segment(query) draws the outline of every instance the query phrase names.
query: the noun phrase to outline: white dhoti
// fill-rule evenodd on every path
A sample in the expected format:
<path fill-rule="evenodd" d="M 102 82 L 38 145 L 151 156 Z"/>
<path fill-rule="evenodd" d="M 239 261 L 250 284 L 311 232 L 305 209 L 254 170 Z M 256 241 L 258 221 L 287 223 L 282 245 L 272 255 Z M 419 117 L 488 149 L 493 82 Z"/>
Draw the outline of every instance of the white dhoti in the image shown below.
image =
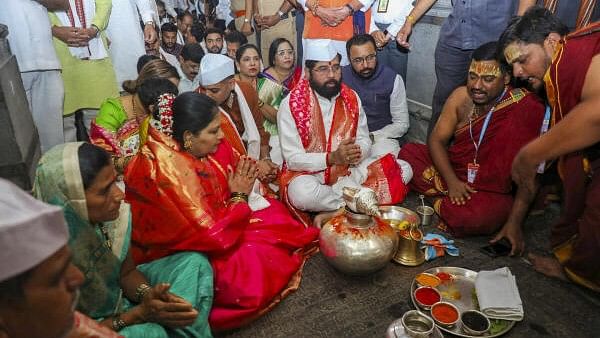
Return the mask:
<path fill-rule="evenodd" d="M 368 166 L 382 157 L 388 154 L 390 144 L 382 144 L 372 147 L 370 156 L 354 167 L 349 167 L 350 175 L 340 177 L 336 183 L 330 186 L 325 184 L 324 173 L 322 172 L 310 175 L 301 175 L 292 179 L 288 187 L 288 197 L 290 202 L 294 207 L 303 211 L 319 212 L 336 210 L 345 205 L 341 194 L 344 187 L 360 188 L 362 183 L 368 178 Z M 408 163 L 402 160 L 396 159 L 402 171 L 402 181 L 406 184 L 411 180 L 413 174 L 412 169 Z"/>

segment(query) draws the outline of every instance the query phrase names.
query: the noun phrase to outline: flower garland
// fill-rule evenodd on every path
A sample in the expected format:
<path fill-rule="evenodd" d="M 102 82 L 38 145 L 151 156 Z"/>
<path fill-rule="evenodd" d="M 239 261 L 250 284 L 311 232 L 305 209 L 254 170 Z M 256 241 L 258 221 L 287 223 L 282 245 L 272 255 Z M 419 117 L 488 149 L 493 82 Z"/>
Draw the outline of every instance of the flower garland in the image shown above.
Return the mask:
<path fill-rule="evenodd" d="M 176 97 L 173 93 L 164 93 L 159 96 L 158 103 L 158 120 L 152 119 L 151 123 L 153 127 L 168 136 L 172 136 L 173 130 L 173 113 L 172 106 L 173 102 Z"/>

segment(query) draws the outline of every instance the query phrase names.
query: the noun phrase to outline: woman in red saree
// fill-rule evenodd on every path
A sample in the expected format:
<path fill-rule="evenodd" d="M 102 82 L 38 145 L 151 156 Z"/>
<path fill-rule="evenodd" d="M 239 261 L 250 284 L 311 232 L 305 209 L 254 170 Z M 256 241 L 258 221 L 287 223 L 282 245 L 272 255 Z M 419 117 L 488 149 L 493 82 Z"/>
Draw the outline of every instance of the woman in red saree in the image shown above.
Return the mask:
<path fill-rule="evenodd" d="M 252 213 L 246 201 L 257 174 L 255 161 L 246 157 L 237 158 L 231 147 L 223 138 L 217 105 L 204 95 L 188 91 L 174 100 L 172 116 L 168 111 L 161 111 L 160 121 L 149 128 L 147 141 L 128 166 L 125 174 L 126 198 L 131 205 L 133 221 L 132 246 L 134 258 L 138 264 L 183 251 L 199 251 L 208 255 L 213 267 L 215 291 L 213 306 L 209 319 L 212 329 L 218 331 L 239 327 L 267 312 L 288 294 L 298 288 L 304 263 L 315 249 L 318 230 L 305 227 L 293 219 L 288 210 L 278 201 L 269 198 L 270 207 Z"/>

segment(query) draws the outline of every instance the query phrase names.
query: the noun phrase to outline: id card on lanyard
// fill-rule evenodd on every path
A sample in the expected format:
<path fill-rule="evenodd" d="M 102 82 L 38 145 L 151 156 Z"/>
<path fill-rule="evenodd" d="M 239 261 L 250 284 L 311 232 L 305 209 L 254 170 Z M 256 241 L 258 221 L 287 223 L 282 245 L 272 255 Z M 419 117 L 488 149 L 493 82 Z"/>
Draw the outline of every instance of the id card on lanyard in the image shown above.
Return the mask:
<path fill-rule="evenodd" d="M 551 109 L 549 105 L 546 105 L 545 113 L 543 122 L 541 128 L 540 132 L 540 136 L 544 135 L 548 130 L 549 128 L 550 119 L 551 115 Z M 538 174 L 543 174 L 545 170 L 546 161 L 542 161 L 538 166 L 537 171 Z"/>
<path fill-rule="evenodd" d="M 378 13 L 386 13 L 388 8 L 388 5 L 389 1 L 387 0 L 379 0 L 379 2 L 377 10 Z"/>
<path fill-rule="evenodd" d="M 473 134 L 472 121 L 469 117 L 469 130 L 471 139 L 475 148 L 475 153 L 474 158 L 472 163 L 467 163 L 467 180 L 469 184 L 473 184 L 477 176 L 478 171 L 480 166 L 477 162 L 478 151 L 479 151 L 482 141 L 486 132 L 497 103 L 505 96 L 506 92 L 506 87 L 498 98 L 495 105 L 493 106 L 487 114 L 485 119 L 480 133 L 478 142 L 476 144 Z"/>

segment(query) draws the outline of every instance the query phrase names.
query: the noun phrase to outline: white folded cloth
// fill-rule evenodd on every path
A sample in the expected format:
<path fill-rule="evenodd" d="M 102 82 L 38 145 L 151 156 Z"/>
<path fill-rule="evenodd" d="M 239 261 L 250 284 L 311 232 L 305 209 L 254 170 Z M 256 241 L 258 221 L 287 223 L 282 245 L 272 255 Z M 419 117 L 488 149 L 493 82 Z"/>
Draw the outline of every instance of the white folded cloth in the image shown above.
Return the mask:
<path fill-rule="evenodd" d="M 524 316 L 524 311 L 515 278 L 507 266 L 493 271 L 480 271 L 477 276 L 475 283 L 476 292 L 481 312 L 490 318 L 517 321 L 521 321 Z"/>

